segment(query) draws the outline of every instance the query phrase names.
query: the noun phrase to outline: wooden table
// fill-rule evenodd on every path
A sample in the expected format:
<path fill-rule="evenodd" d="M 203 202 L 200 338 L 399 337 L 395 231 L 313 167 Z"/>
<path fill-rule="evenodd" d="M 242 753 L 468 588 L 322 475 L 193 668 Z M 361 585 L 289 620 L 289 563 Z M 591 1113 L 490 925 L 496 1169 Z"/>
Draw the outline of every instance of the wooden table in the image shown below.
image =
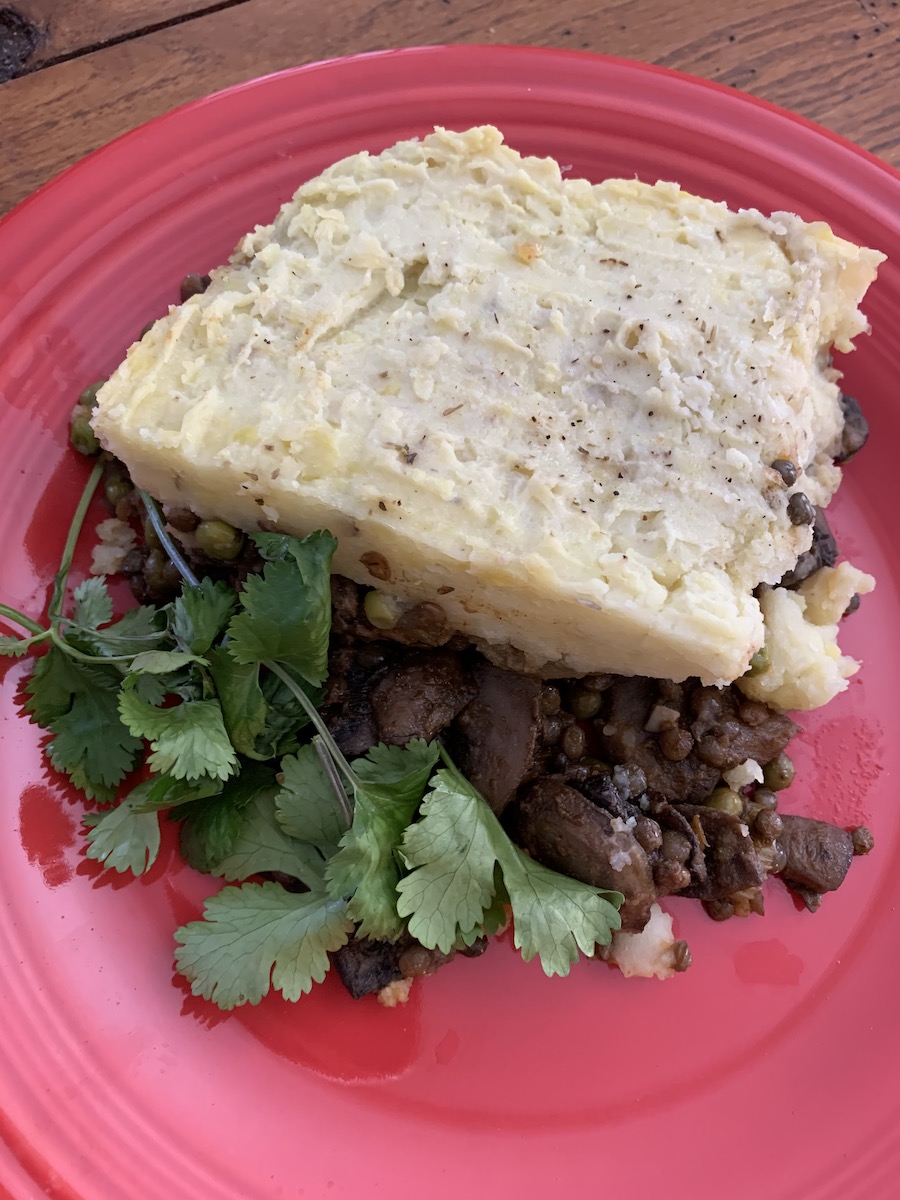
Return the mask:
<path fill-rule="evenodd" d="M 230 84 L 306 62 L 373 49 L 428 43 L 513 43 L 563 46 L 643 60 L 694 73 L 761 96 L 822 123 L 900 168 L 900 0 L 743 0 L 735 6 L 701 0 L 505 0 L 174 0 L 17 0 L 12 8 L 0 2 L 0 166 L 0 214 L 92 149 L 162 112 Z"/>

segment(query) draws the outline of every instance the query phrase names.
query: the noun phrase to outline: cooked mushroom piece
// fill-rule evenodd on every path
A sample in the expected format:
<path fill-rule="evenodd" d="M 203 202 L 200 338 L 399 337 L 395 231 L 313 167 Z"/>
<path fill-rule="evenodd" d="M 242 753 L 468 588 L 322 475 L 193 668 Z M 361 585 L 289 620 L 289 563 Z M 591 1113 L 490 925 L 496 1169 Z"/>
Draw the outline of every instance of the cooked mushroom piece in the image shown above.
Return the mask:
<path fill-rule="evenodd" d="M 646 923 L 657 894 L 649 859 L 634 833 L 635 821 L 612 817 L 577 791 L 554 777 L 544 777 L 529 787 L 524 797 L 518 801 L 514 813 L 514 828 L 520 844 L 533 858 L 554 870 L 597 887 L 621 892 L 625 898 L 620 911 L 623 930 L 639 931 Z"/>
<path fill-rule="evenodd" d="M 790 886 L 819 894 L 837 889 L 843 883 L 854 853 L 853 835 L 845 830 L 825 822 L 795 815 L 782 815 L 782 826 L 779 842 L 786 856 L 786 862 L 780 877 Z"/>

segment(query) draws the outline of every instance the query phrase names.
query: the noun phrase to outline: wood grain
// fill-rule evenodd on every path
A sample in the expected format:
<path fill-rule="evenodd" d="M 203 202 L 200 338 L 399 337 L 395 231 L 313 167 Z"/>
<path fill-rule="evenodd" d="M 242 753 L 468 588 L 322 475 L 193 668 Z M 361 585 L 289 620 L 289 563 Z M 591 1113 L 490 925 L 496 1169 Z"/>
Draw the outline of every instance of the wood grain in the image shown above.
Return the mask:
<path fill-rule="evenodd" d="M 58 63 L 1 85 L 0 213 L 6 210 L 51 176 L 93 148 L 172 107 L 231 84 L 300 63 L 364 50 L 440 42 L 504 42 L 566 46 L 659 63 L 746 90 L 819 121 L 900 167 L 900 0 L 746 0 L 735 10 L 691 0 L 613 0 L 599 6 L 591 0 L 563 0 L 551 6 L 529 0 L 425 0 L 383 0 L 375 6 L 355 0 L 325 5 L 313 0 L 248 0 Z M 102 0 L 112 30 L 139 19 L 139 0 Z M 52 8 L 61 29 L 95 6 L 68 0 L 28 0 Z M 168 5 L 186 16 L 193 0 L 157 0 L 153 19 Z"/>
<path fill-rule="evenodd" d="M 79 0 L 16 0 L 15 8 L 43 31 L 43 41 L 26 66 L 29 72 L 47 62 L 55 62 L 91 48 L 100 48 L 117 39 L 139 34 L 150 27 L 157 27 L 219 7 L 214 0 L 155 0 L 150 4 L 143 0 Z"/>

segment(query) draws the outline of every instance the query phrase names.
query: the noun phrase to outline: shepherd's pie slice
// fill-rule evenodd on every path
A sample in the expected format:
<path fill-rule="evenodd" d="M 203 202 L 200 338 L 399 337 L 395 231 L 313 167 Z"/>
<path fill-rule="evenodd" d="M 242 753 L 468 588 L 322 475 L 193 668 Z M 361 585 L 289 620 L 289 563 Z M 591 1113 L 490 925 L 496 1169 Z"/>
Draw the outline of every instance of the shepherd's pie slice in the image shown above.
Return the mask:
<path fill-rule="evenodd" d="M 846 351 L 867 324 L 857 307 L 883 256 L 787 213 L 732 212 L 666 183 L 564 179 L 553 160 L 520 157 L 491 126 L 401 143 L 380 155 L 348 157 L 301 187 L 272 223 L 247 235 L 205 293 L 172 310 L 136 345 L 100 393 L 94 424 L 102 443 L 127 464 L 136 482 L 161 500 L 250 529 L 273 526 L 298 535 L 325 526 L 340 539 L 334 569 L 408 603 L 440 602 L 454 627 L 476 639 L 517 648 L 523 666 L 562 676 L 601 670 L 721 683 L 740 677 L 764 639 L 763 615 L 752 593 L 760 582 L 774 584 L 811 543 L 811 526 L 790 523 L 787 499 L 800 491 L 814 504 L 827 505 L 841 478 L 832 460 L 843 422 L 830 346 Z M 770 464 L 781 458 L 797 465 L 797 482 L 789 488 Z"/>

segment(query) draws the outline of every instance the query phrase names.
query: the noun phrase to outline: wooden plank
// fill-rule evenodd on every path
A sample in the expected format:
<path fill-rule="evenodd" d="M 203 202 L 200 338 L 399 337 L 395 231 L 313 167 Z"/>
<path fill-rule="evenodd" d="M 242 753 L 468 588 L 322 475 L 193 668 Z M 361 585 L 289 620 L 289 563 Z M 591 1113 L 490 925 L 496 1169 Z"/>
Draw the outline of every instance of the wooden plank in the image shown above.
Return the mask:
<path fill-rule="evenodd" d="M 0 166 L 0 213 L 86 152 L 159 113 L 230 84 L 301 63 L 355 51 L 438 42 L 509 42 L 565 46 L 657 62 L 753 92 L 826 125 L 900 167 L 900 13 L 885 0 L 868 0 L 868 6 L 848 0 L 745 0 L 731 20 L 723 20 L 721 7 L 688 0 L 615 0 L 598 13 L 594 0 L 566 0 L 556 5 L 535 5 L 529 0 L 510 0 L 501 7 L 485 0 L 386 0 L 373 6 L 359 0 L 327 5 L 286 0 L 251 0 L 45 69 L 0 86 L 3 156 Z"/>
<path fill-rule="evenodd" d="M 41 43 L 28 61 L 26 69 L 30 71 L 44 63 L 64 58 L 87 49 L 104 46 L 113 40 L 137 34 L 149 27 L 156 27 L 206 11 L 215 5 L 215 0 L 153 0 L 152 5 L 143 0 L 66 0 L 16 0 L 14 7 L 37 27 L 41 34 Z"/>

